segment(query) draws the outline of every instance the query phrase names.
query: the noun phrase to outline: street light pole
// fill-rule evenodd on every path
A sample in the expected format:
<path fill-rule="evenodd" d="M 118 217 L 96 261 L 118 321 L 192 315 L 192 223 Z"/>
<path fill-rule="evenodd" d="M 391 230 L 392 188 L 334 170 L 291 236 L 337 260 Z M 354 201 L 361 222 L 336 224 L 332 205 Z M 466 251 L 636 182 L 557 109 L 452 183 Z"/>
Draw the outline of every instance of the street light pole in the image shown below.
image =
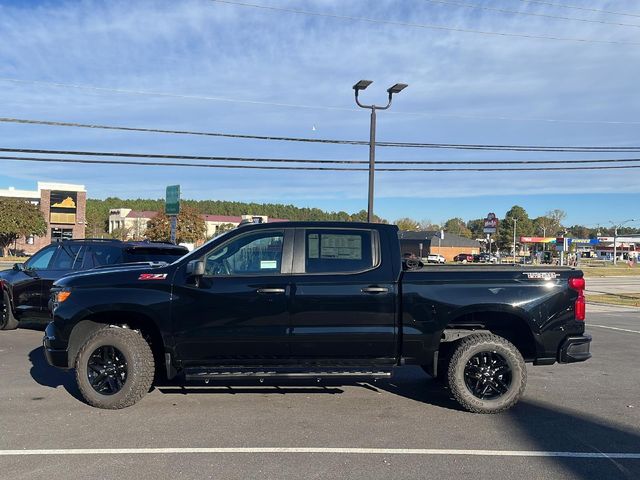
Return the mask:
<path fill-rule="evenodd" d="M 614 229 L 614 253 L 613 264 L 617 266 L 617 246 L 618 228 L 620 228 L 624 225 L 628 223 L 633 222 L 636 220 L 634 219 L 629 219 L 617 224 L 610 222 L 613 225 Z"/>
<path fill-rule="evenodd" d="M 398 93 L 409 85 L 398 83 L 387 89 L 388 97 L 388 101 L 386 106 L 376 106 L 375 104 L 367 105 L 362 104 L 359 100 L 359 91 L 364 90 L 373 82 L 368 80 L 361 80 L 353 86 L 355 93 L 355 102 L 359 107 L 371 110 L 370 123 L 369 161 L 368 197 L 368 203 L 367 218 L 368 222 L 373 222 L 374 183 L 375 167 L 376 110 L 386 110 L 391 106 L 393 93 Z"/>

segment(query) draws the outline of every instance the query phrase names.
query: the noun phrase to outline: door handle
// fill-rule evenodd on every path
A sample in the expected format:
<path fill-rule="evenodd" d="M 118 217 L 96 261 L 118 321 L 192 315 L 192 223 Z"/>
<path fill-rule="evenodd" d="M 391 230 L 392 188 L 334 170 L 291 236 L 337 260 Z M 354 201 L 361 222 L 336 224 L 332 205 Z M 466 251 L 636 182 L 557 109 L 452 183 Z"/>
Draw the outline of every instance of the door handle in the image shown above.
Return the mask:
<path fill-rule="evenodd" d="M 261 288 L 256 290 L 257 293 L 262 294 L 284 294 L 286 289 L 282 288 Z"/>
<path fill-rule="evenodd" d="M 383 287 L 365 287 L 367 288 L 362 288 L 362 293 L 373 294 L 383 293 L 387 293 L 390 289 Z"/>

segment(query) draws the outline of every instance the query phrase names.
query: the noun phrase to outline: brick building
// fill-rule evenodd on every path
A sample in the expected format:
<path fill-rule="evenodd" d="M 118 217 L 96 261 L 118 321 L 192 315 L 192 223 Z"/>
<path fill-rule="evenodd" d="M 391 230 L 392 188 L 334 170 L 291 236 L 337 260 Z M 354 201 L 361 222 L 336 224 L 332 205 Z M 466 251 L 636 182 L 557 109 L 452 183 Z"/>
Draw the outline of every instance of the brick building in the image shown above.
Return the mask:
<path fill-rule="evenodd" d="M 7 189 L 0 189 L 0 197 L 21 199 L 39 206 L 47 223 L 47 232 L 45 236 L 24 238 L 18 239 L 15 246 L 15 250 L 29 254 L 33 254 L 38 250 L 54 241 L 59 241 L 63 239 L 80 238 L 85 238 L 86 216 L 86 191 L 84 185 L 44 182 L 37 182 L 37 190 L 22 190 L 11 187 Z"/>
<path fill-rule="evenodd" d="M 474 254 L 479 254 L 481 250 L 481 246 L 478 241 L 445 232 L 444 238 L 440 239 L 440 231 L 400 231 L 398 234 L 402 253 L 410 253 L 420 257 L 425 257 L 429 254 L 440 254 L 444 256 L 448 262 L 453 260 L 455 256 L 461 253 Z"/>

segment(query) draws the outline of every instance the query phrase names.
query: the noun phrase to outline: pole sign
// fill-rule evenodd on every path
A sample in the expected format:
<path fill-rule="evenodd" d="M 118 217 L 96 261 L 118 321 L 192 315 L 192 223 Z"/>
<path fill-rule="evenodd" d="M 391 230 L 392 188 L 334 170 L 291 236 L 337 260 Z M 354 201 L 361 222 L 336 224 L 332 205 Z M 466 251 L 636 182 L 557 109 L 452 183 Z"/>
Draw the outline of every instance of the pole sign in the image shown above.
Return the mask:
<path fill-rule="evenodd" d="M 166 215 L 170 216 L 174 215 L 178 215 L 180 211 L 180 185 L 172 185 L 166 187 L 165 211 Z"/>
<path fill-rule="evenodd" d="M 495 234 L 497 230 L 499 221 L 496 217 L 495 213 L 491 212 L 487 216 L 484 220 L 484 227 L 483 232 L 489 234 Z"/>
<path fill-rule="evenodd" d="M 172 185 L 166 187 L 165 210 L 166 215 L 170 217 L 170 239 L 171 243 L 175 244 L 177 235 L 177 216 L 180 210 L 180 185 Z"/>

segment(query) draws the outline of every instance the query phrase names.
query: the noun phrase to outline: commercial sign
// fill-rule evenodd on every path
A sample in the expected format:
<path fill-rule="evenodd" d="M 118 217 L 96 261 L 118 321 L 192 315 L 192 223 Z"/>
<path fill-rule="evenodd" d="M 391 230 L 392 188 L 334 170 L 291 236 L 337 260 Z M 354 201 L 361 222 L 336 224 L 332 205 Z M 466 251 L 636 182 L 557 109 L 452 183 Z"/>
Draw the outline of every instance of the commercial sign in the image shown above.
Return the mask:
<path fill-rule="evenodd" d="M 484 233 L 491 234 L 495 234 L 497 230 L 499 221 L 496 217 L 495 213 L 491 212 L 487 216 L 484 220 L 484 230 L 483 228 Z"/>
<path fill-rule="evenodd" d="M 555 243 L 557 238 L 553 237 L 539 237 L 521 236 L 520 239 L 520 243 Z"/>
<path fill-rule="evenodd" d="M 50 194 L 50 224 L 70 224 L 72 225 L 76 223 L 77 201 L 77 192 L 57 191 L 52 191 Z"/>

